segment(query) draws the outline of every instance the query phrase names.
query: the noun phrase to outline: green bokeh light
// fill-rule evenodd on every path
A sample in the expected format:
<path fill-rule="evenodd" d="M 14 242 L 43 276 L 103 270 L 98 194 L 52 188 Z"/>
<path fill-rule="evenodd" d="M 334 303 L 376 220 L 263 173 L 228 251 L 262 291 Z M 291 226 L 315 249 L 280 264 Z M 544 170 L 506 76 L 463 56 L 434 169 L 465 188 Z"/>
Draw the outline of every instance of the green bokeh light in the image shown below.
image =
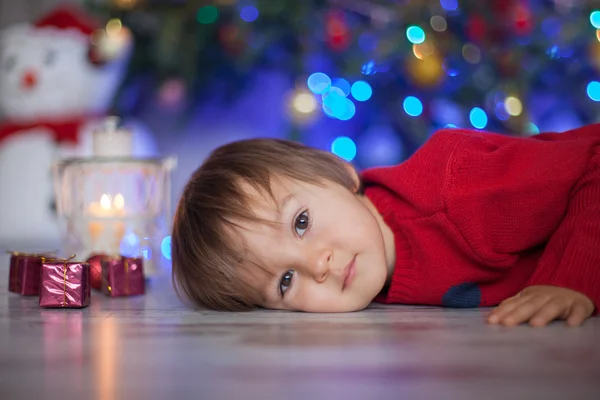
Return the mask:
<path fill-rule="evenodd" d="M 204 24 L 210 24 L 215 23 L 219 16 L 219 11 L 216 7 L 212 6 L 204 6 L 198 10 L 196 19 L 199 23 Z"/>

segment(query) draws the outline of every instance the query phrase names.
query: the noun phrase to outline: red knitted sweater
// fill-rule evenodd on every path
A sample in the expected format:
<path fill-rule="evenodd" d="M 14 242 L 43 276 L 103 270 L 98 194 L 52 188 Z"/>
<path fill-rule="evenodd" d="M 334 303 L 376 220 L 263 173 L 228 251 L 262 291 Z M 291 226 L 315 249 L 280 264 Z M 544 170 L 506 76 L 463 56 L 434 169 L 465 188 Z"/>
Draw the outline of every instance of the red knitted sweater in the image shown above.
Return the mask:
<path fill-rule="evenodd" d="M 497 134 L 459 129 L 443 130 L 436 133 L 409 159 L 398 166 L 366 170 L 363 174 L 366 193 L 395 234 L 396 262 L 391 284 L 374 300 L 386 303 L 441 305 L 453 307 L 493 306 L 530 285 L 553 285 L 572 289 L 587 295 L 600 310 L 600 123 L 558 134 L 546 133 L 527 138 L 517 138 Z"/>

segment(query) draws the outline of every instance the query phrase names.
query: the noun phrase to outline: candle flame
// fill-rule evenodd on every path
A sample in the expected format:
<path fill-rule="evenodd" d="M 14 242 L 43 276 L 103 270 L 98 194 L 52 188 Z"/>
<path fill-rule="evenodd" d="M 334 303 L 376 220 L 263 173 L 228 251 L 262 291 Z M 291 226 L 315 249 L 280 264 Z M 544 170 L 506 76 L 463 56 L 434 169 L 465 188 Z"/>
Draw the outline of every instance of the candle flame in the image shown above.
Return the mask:
<path fill-rule="evenodd" d="M 114 200 L 113 199 L 113 204 L 114 208 L 118 210 L 122 210 L 124 208 L 125 202 L 123 195 L 121 193 L 117 193 L 119 194 L 116 194 Z"/>
<path fill-rule="evenodd" d="M 112 202 L 110 196 L 106 194 L 103 194 L 101 197 L 100 201 L 100 205 L 102 209 L 106 210 L 110 210 L 112 207 Z"/>

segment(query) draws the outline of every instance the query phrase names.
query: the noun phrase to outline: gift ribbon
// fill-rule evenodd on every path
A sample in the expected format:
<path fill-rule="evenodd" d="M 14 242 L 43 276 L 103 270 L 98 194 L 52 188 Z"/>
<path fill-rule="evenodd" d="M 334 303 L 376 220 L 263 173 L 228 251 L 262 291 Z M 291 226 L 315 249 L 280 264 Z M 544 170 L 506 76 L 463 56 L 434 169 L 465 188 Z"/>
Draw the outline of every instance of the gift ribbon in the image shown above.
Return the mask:
<path fill-rule="evenodd" d="M 128 273 L 129 267 L 127 259 L 126 258 L 124 262 L 125 278 L 125 295 L 128 296 L 129 294 L 129 282 Z"/>
<path fill-rule="evenodd" d="M 55 258 L 47 258 L 43 256 L 41 256 L 41 261 L 43 265 L 46 261 L 62 261 L 64 265 L 63 268 L 63 298 L 62 307 L 66 307 L 67 305 L 67 296 L 66 291 L 67 287 L 66 282 L 67 284 L 67 268 L 68 270 L 67 264 L 69 261 L 76 257 L 75 253 L 68 258 L 60 260 Z"/>

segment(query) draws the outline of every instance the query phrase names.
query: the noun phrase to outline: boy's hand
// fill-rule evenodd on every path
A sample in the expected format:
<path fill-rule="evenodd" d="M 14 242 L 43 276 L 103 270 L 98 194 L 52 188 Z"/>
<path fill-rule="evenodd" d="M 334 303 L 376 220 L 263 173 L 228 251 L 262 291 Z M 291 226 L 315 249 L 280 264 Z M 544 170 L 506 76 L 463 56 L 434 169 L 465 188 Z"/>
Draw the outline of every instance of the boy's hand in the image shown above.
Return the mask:
<path fill-rule="evenodd" d="M 556 319 L 566 320 L 569 326 L 578 326 L 593 313 L 595 308 L 593 303 L 587 296 L 574 290 L 548 285 L 534 285 L 526 288 L 516 295 L 505 300 L 489 314 L 487 322 L 493 324 L 501 324 L 507 326 L 514 326 L 529 321 L 530 326 L 539 327 L 544 326 Z"/>

